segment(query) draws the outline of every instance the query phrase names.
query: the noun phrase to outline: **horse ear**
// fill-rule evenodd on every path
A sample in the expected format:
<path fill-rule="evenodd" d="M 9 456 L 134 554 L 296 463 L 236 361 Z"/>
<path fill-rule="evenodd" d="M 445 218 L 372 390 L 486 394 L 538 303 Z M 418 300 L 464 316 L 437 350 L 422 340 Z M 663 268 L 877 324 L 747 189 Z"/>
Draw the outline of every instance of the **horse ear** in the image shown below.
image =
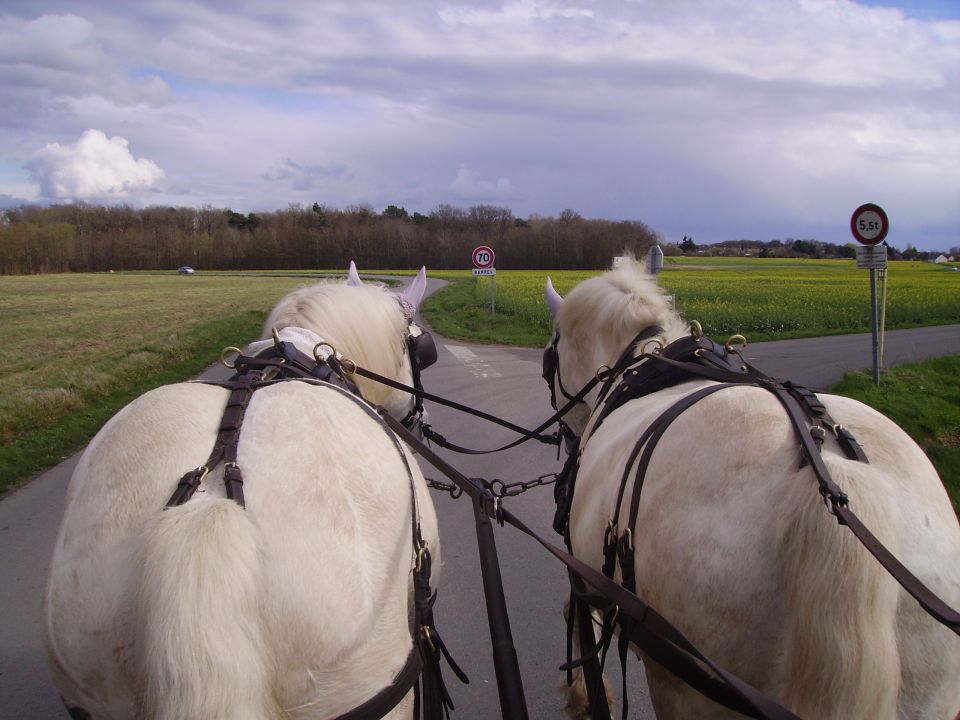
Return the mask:
<path fill-rule="evenodd" d="M 547 305 L 552 317 L 556 318 L 557 313 L 563 301 L 563 299 L 555 289 L 549 276 L 547 277 L 545 293 Z"/>
<path fill-rule="evenodd" d="M 355 263 L 351 259 L 348 272 L 347 285 L 352 286 L 362 286 L 363 284 L 359 277 Z"/>
<path fill-rule="evenodd" d="M 416 311 L 419 307 L 424 295 L 426 288 L 426 271 L 425 266 L 422 266 L 418 274 L 410 284 L 401 291 L 400 296 L 407 303 Z"/>

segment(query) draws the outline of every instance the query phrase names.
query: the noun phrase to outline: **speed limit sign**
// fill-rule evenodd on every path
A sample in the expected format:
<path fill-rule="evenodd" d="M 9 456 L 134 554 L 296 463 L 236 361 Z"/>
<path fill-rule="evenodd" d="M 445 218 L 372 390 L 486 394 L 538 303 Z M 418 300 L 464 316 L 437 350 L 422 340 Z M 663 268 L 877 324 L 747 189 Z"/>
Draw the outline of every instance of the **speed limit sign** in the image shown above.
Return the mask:
<path fill-rule="evenodd" d="M 472 253 L 472 260 L 475 267 L 481 269 L 489 268 L 494 265 L 495 255 L 493 250 L 488 246 L 477 246 Z"/>
<path fill-rule="evenodd" d="M 887 235 L 889 228 L 889 221 L 883 209 L 877 205 L 868 203 L 857 208 L 851 218 L 851 230 L 856 240 L 862 244 L 870 246 L 880 244 Z"/>

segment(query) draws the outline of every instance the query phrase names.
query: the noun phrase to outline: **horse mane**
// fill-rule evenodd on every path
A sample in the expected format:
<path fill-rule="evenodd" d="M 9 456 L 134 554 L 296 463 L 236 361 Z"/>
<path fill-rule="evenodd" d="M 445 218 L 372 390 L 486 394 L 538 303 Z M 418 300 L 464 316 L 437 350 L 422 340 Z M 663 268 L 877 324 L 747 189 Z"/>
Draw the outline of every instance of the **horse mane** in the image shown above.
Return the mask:
<path fill-rule="evenodd" d="M 349 285 L 343 281 L 322 281 L 315 284 L 300 287 L 284 296 L 272 310 L 263 328 L 262 338 L 270 338 L 273 329 L 279 331 L 287 327 L 300 327 L 313 331 L 345 357 L 376 373 L 405 382 L 410 379 L 401 375 L 410 373 L 405 339 L 409 324 L 396 295 L 380 284 Z M 370 403 L 387 406 L 407 403 L 409 397 L 384 385 L 359 377 L 354 377 L 362 394 Z"/>
<path fill-rule="evenodd" d="M 582 342 L 599 339 L 604 346 L 622 349 L 642 330 L 657 324 L 664 329 L 663 335 L 668 342 L 687 334 L 687 325 L 671 308 L 655 278 L 643 270 L 642 263 L 628 255 L 626 260 L 614 269 L 581 282 L 565 298 L 557 313 L 557 325 L 561 330 L 561 334 L 569 338 L 577 347 L 583 347 Z"/>

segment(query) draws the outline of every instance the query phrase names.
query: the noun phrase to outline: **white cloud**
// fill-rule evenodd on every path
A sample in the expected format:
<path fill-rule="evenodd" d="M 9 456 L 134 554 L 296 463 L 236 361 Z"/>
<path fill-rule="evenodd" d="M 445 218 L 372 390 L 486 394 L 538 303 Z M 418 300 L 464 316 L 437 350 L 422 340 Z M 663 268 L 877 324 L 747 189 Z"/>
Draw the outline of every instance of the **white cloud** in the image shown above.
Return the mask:
<path fill-rule="evenodd" d="M 510 179 L 505 177 L 499 177 L 494 181 L 483 179 L 479 174 L 472 171 L 465 164 L 461 164 L 455 177 L 449 188 L 461 199 L 471 201 L 502 201 L 517 198 L 516 189 Z"/>
<path fill-rule="evenodd" d="M 263 174 L 265 180 L 288 182 L 292 189 L 299 191 L 310 190 L 329 179 L 352 179 L 352 175 L 342 166 L 337 164 L 325 165 L 305 165 L 286 158 L 271 171 Z"/>
<path fill-rule="evenodd" d="M 108 97 L 120 104 L 134 104 L 142 102 L 158 105 L 166 101 L 169 91 L 167 84 L 153 73 L 131 74 L 106 50 L 95 25 L 87 19 L 72 14 L 60 15 L 45 14 L 29 21 L 0 15 L 0 87 L 8 86 L 41 90 L 46 94 L 73 97 L 95 94 Z"/>
<path fill-rule="evenodd" d="M 37 152 L 28 166 L 32 177 L 40 186 L 42 196 L 49 198 L 94 199 L 123 198 L 133 193 L 149 191 L 164 177 L 164 171 L 151 160 L 133 157 L 128 148 L 128 140 L 118 136 L 108 138 L 102 131 L 91 129 L 83 133 L 77 142 L 71 145 L 49 144 Z"/>

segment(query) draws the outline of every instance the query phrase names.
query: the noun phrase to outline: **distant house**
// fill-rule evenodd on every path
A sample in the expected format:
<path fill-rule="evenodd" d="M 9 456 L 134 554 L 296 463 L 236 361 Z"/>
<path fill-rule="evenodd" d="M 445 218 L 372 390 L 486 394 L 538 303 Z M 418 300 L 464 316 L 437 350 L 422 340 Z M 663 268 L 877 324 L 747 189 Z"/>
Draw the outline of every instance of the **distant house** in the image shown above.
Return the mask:
<path fill-rule="evenodd" d="M 933 261 L 934 263 L 939 264 L 945 263 L 951 261 L 953 258 L 949 258 L 943 254 L 939 254 Z"/>

